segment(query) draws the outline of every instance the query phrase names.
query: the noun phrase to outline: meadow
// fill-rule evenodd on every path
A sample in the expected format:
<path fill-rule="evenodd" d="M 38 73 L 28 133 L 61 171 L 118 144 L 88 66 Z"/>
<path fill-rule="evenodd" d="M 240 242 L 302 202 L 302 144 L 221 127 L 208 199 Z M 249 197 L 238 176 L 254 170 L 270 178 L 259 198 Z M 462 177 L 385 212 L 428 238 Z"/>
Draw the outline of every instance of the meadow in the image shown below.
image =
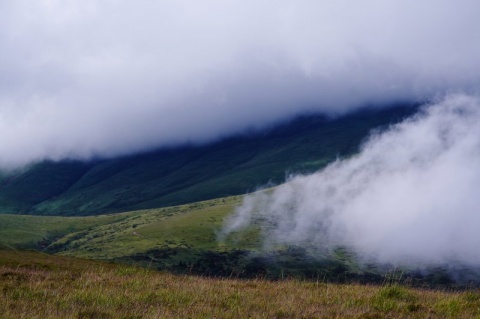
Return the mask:
<path fill-rule="evenodd" d="M 391 265 L 379 265 L 368 263 L 360 263 L 352 252 L 342 246 L 330 251 L 318 251 L 316 247 L 288 245 L 263 246 L 262 219 L 254 219 L 248 228 L 219 237 L 226 219 L 242 201 L 242 195 L 216 199 L 177 206 L 87 217 L 61 217 L 0 214 L 0 247 L 22 250 L 28 249 L 59 256 L 68 256 L 117 263 L 167 271 L 176 274 L 192 274 L 211 277 L 262 278 L 273 280 L 292 278 L 343 283 L 353 282 L 379 284 L 383 282 L 385 273 L 395 269 L 405 275 L 398 280 L 418 287 L 431 287 L 446 289 L 470 286 L 479 287 L 478 274 L 462 268 L 455 270 L 438 267 L 419 272 L 411 269 L 398 269 Z"/>
<path fill-rule="evenodd" d="M 387 277 L 381 285 L 363 284 L 343 284 L 293 279 L 278 281 L 266 280 L 260 277 L 251 279 L 201 277 L 187 274 L 179 275 L 143 268 L 62 256 L 53 256 L 35 252 L 0 249 L 0 316 L 5 319 L 16 318 L 407 318 L 472 318 L 480 316 L 480 290 L 459 291 L 422 289 L 399 285 Z"/>

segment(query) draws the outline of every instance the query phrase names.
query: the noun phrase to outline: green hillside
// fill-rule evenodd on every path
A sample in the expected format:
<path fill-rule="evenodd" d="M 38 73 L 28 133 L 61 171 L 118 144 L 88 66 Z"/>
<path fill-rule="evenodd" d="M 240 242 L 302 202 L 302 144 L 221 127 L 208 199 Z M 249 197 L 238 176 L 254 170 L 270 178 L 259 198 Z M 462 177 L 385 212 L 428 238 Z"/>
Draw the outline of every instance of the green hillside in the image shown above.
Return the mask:
<path fill-rule="evenodd" d="M 222 227 L 224 219 L 233 212 L 234 206 L 241 202 L 242 196 L 230 197 L 171 207 L 136 211 L 114 214 L 80 217 L 40 216 L 9 214 L 0 214 L 0 245 L 14 249 L 31 249 L 95 259 L 112 259 L 146 251 L 165 245 L 171 247 L 189 247 L 193 249 L 231 249 L 240 247 L 238 242 L 217 244 L 216 234 Z M 248 248 L 253 249 L 260 246 L 258 240 L 250 238 Z"/>
<path fill-rule="evenodd" d="M 72 217 L 13 215 L 6 214 L 0 215 L 0 248 L 9 249 L 31 249 L 57 255 L 69 256 L 143 266 L 151 269 L 166 270 L 172 272 L 225 277 L 230 276 L 246 278 L 255 278 L 259 276 L 270 279 L 295 278 L 321 279 L 328 281 L 379 283 L 383 282 L 385 274 L 392 270 L 392 266 L 384 265 L 360 264 L 352 253 L 341 247 L 327 251 L 319 251 L 318 247 L 283 245 L 264 247 L 260 229 L 269 225 L 262 224 L 262 220 L 254 218 L 251 226 L 244 230 L 233 233 L 224 238 L 219 236 L 224 222 L 242 200 L 242 196 L 234 196 L 178 206 L 96 216 Z M 459 285 L 477 286 L 479 282 L 477 273 L 470 269 L 437 268 L 425 269 L 420 272 L 410 269 L 396 269 L 396 273 L 403 274 L 401 280 L 417 285 L 442 286 L 452 287 Z"/>
<path fill-rule="evenodd" d="M 37 163 L 25 170 L 0 174 L 0 213 L 74 216 L 79 215 L 96 215 L 108 213 L 169 206 L 247 193 L 268 183 L 278 183 L 283 182 L 287 173 L 317 170 L 336 158 L 354 153 L 362 141 L 372 129 L 398 121 L 414 111 L 415 107 L 396 107 L 378 111 L 365 110 L 333 120 L 318 115 L 304 116 L 266 131 L 246 134 L 230 138 L 211 144 L 199 146 L 188 146 L 159 150 L 125 157 L 87 162 L 71 161 Z"/>
<path fill-rule="evenodd" d="M 132 263 L 156 268 L 182 272 L 186 271 L 189 265 L 196 265 L 194 271 L 198 273 L 215 272 L 219 275 L 224 274 L 218 269 L 205 265 L 205 258 L 240 253 L 232 265 L 220 265 L 224 267 L 231 266 L 230 272 L 236 270 L 240 273 L 248 260 L 248 255 L 262 248 L 258 230 L 254 227 L 241 233 L 234 234 L 220 243 L 217 239 L 217 234 L 221 230 L 225 218 L 233 212 L 234 207 L 240 203 L 242 197 L 235 196 L 178 206 L 97 216 L 77 217 L 14 215 L 6 214 L 0 215 L 0 246 L 12 249 L 32 249 L 55 254 L 73 256 L 92 259 Z"/>

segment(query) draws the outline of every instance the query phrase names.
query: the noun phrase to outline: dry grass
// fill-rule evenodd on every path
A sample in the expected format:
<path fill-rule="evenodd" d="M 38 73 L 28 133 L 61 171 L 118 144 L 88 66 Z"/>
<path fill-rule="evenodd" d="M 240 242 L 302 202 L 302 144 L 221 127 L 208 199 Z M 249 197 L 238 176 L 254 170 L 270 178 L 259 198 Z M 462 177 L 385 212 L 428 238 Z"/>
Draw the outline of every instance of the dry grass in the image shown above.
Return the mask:
<path fill-rule="evenodd" d="M 451 292 L 415 289 L 393 285 L 383 286 L 347 285 L 289 280 L 274 282 L 262 280 L 216 279 L 191 276 L 179 276 L 139 268 L 28 252 L 0 251 L 0 318 L 11 318 L 387 318 L 446 318 L 471 318 L 480 314 L 480 295 L 479 291 Z"/>

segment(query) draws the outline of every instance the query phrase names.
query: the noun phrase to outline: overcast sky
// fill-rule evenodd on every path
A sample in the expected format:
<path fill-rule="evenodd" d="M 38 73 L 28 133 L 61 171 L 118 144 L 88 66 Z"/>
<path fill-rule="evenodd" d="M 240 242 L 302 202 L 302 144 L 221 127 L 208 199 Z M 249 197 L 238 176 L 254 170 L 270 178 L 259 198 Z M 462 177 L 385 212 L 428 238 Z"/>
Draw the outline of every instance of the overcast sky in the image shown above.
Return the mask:
<path fill-rule="evenodd" d="M 480 2 L 473 0 L 376 1 L 356 0 L 347 1 L 217 0 L 127 1 L 105 0 L 5 0 L 0 2 L 0 168 L 16 167 L 39 159 L 86 158 L 93 156 L 112 156 L 175 143 L 208 141 L 252 127 L 261 127 L 306 111 L 317 111 L 340 114 L 367 104 L 382 106 L 398 101 L 425 100 L 452 92 L 476 93 L 480 83 Z"/>

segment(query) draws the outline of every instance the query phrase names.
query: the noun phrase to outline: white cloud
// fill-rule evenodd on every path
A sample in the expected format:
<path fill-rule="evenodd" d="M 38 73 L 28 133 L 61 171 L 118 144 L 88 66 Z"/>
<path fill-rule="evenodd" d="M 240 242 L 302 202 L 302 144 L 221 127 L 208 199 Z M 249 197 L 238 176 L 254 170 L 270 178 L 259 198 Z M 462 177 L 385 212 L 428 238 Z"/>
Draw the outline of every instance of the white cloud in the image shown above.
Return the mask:
<path fill-rule="evenodd" d="M 206 141 L 250 127 L 258 127 L 306 111 L 314 110 L 332 113 L 341 113 L 366 104 L 381 105 L 400 100 L 421 100 L 450 91 L 474 92 L 480 83 L 480 43 L 477 39 L 480 4 L 476 1 L 324 1 L 263 1 L 177 0 L 124 2 L 111 0 L 66 1 L 54 0 L 45 1 L 7 0 L 0 3 L 0 167 L 14 166 L 45 158 L 59 159 L 66 157 L 88 158 L 93 155 L 110 156 L 184 141 Z"/>
<path fill-rule="evenodd" d="M 428 107 L 420 114 L 371 137 L 359 154 L 349 159 L 340 160 L 312 175 L 295 177 L 269 194 L 259 193 L 248 196 L 225 227 L 226 234 L 251 225 L 251 221 L 263 217 L 267 242 L 297 244 L 313 243 L 318 247 L 332 248 L 339 245 L 349 247 L 366 259 L 403 265 L 441 264 L 453 261 L 480 267 L 480 234 L 477 227 L 480 222 L 480 200 L 478 193 L 480 180 L 480 98 L 471 96 L 455 95 Z"/>

